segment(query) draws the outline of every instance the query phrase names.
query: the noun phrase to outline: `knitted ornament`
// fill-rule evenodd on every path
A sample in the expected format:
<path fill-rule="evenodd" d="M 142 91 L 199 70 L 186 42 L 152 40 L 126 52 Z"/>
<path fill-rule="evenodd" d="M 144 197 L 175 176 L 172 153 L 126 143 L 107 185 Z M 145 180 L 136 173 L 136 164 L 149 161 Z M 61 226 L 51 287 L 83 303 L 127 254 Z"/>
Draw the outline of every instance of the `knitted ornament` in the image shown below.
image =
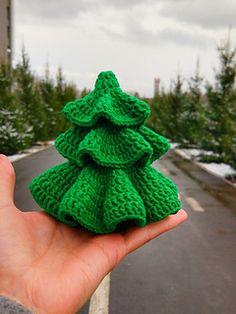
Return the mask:
<path fill-rule="evenodd" d="M 169 141 L 142 124 L 151 112 L 149 106 L 144 102 L 123 92 L 113 72 L 109 71 L 100 73 L 97 79 L 94 90 L 86 96 L 69 103 L 64 107 L 64 114 L 74 126 L 62 134 L 55 140 L 55 146 L 61 155 L 69 161 L 49 169 L 34 179 L 30 185 L 31 193 L 36 201 L 46 212 L 62 222 L 71 226 L 81 225 L 90 230 L 97 233 L 109 233 L 115 231 L 119 223 L 126 221 L 132 221 L 137 225 L 142 227 L 151 222 L 157 221 L 177 212 L 181 207 L 176 186 L 173 182 L 151 166 L 152 162 L 162 156 L 170 148 Z"/>

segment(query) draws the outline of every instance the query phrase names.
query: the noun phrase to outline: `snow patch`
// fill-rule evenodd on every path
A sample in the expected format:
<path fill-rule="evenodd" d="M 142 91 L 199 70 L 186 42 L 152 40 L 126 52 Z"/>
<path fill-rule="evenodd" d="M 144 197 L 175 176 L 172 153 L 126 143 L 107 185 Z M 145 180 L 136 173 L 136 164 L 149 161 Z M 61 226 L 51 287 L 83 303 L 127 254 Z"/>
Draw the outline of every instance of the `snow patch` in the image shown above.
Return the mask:
<path fill-rule="evenodd" d="M 12 156 L 7 156 L 10 161 L 13 162 L 17 160 L 21 159 L 27 156 L 26 152 L 25 154 L 21 153 L 17 153 L 19 154 L 10 155 Z"/>
<path fill-rule="evenodd" d="M 180 145 L 177 143 L 172 142 L 171 144 L 171 148 L 174 149 L 178 147 Z"/>
<path fill-rule="evenodd" d="M 186 159 L 191 160 L 195 160 L 196 164 L 205 169 L 213 174 L 221 177 L 225 179 L 226 177 L 235 176 L 236 176 L 236 170 L 233 169 L 230 165 L 223 163 L 219 163 L 209 162 L 211 163 L 200 162 L 196 161 L 197 157 L 201 156 L 202 155 L 207 155 L 209 156 L 213 154 L 213 152 L 199 149 L 187 149 L 175 148 L 174 150 L 181 156 Z M 175 142 L 174 144 L 176 145 L 172 145 L 173 148 L 178 146 Z M 235 182 L 234 185 L 236 186 Z"/>
<path fill-rule="evenodd" d="M 10 161 L 13 162 L 14 162 L 30 155 L 37 152 L 45 149 L 53 145 L 54 143 L 54 141 L 48 141 L 44 142 L 40 141 L 41 142 L 38 142 L 33 146 L 30 148 L 24 150 L 16 154 L 7 156 Z"/>
<path fill-rule="evenodd" d="M 208 163 L 196 162 L 199 164 L 204 168 L 220 176 L 225 177 L 229 175 L 236 175 L 236 171 L 230 166 L 228 164 L 222 163 L 219 164 L 215 163 Z"/>

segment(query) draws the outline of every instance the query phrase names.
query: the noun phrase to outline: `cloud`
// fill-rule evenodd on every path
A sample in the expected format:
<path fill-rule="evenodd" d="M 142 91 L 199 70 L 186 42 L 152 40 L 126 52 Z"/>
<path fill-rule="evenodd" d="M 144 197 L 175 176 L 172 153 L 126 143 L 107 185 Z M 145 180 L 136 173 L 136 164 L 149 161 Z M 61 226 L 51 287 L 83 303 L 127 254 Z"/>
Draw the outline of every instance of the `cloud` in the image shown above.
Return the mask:
<path fill-rule="evenodd" d="M 35 19 L 46 20 L 50 19 L 59 21 L 63 20 L 65 21 L 72 20 L 81 14 L 89 12 L 89 13 L 93 12 L 97 13 L 100 11 L 105 11 L 110 8 L 113 8 L 117 10 L 129 10 L 136 6 L 143 5 L 149 6 L 158 2 L 163 2 L 164 0 L 99 0 L 52 0 L 48 1 L 34 0 L 18 0 L 16 3 L 17 7 L 17 11 L 21 14 L 23 14 L 26 19 L 30 20 Z M 167 1 L 175 1 L 173 0 L 165 0 Z"/>
<path fill-rule="evenodd" d="M 133 18 L 133 19 L 126 20 L 126 24 L 123 30 L 119 32 L 115 31 L 110 28 L 102 27 L 101 29 L 109 36 L 113 39 L 115 38 L 135 43 L 141 45 L 158 47 L 164 44 L 173 44 L 190 46 L 199 47 L 207 47 L 208 43 L 213 41 L 213 39 L 205 34 L 199 34 L 185 30 L 180 28 L 166 27 L 154 32 L 146 29 L 138 21 Z"/>
<path fill-rule="evenodd" d="M 88 32 L 89 36 L 97 36 L 97 30 L 101 31 L 114 40 L 117 39 L 145 46 L 154 47 L 175 44 L 179 45 L 205 48 L 212 44 L 215 44 L 214 32 L 208 30 L 212 28 L 215 29 L 224 28 L 233 22 L 233 16 L 236 11 L 236 1 L 232 0 L 225 0 L 224 4 L 221 0 L 128 0 L 52 0 L 48 1 L 34 0 L 17 0 L 17 9 L 18 19 L 21 23 L 48 27 L 53 26 L 64 28 L 69 25 L 78 30 Z"/>
<path fill-rule="evenodd" d="M 191 0 L 193 1 L 185 0 L 181 0 L 176 4 L 168 2 L 164 2 L 160 10 L 160 14 L 167 17 L 172 18 L 179 22 L 183 22 L 191 25 L 195 25 L 199 26 L 203 28 L 212 29 L 227 28 L 229 25 L 236 26 L 235 24 L 236 0 L 207 0 L 209 1 L 201 0 Z"/>
<path fill-rule="evenodd" d="M 130 16 L 135 13 L 131 10 L 138 7 L 145 7 L 151 9 L 158 5 L 160 6 L 159 11 L 160 16 L 172 19 L 180 23 L 185 23 L 200 26 L 203 28 L 225 28 L 230 24 L 235 25 L 236 0 L 176 0 L 66 0 L 52 0 L 48 1 L 34 0 L 16 0 L 17 11 L 22 15 L 23 15 L 25 20 L 36 21 L 48 20 L 54 23 L 71 22 L 79 16 L 85 13 L 103 14 L 103 13 L 110 9 L 115 9 L 117 16 L 128 12 Z"/>
<path fill-rule="evenodd" d="M 66 0 L 52 0 L 48 1 L 34 0 L 18 0 L 17 4 L 17 8 L 22 15 L 23 13 L 25 17 L 31 20 L 32 18 L 41 19 L 49 19 L 61 21 L 72 20 L 81 14 L 88 12 L 97 12 L 100 10 L 105 10 L 108 8 L 114 8 L 119 9 L 130 8 L 136 5 L 142 4 L 144 0 L 128 0 L 130 1 L 122 0 Z M 147 4 L 155 0 L 146 0 Z"/>
<path fill-rule="evenodd" d="M 19 0 L 16 2 L 17 8 L 17 13 L 25 17 L 23 18 L 31 21 L 36 19 L 37 20 L 47 20 L 58 21 L 59 23 L 63 20 L 64 21 L 69 21 L 74 19 L 83 12 L 86 12 L 94 8 L 94 4 L 97 0 L 66 0 L 68 1 L 60 0 L 52 0 L 48 1 L 34 0 L 33 1 L 29 0 Z"/>

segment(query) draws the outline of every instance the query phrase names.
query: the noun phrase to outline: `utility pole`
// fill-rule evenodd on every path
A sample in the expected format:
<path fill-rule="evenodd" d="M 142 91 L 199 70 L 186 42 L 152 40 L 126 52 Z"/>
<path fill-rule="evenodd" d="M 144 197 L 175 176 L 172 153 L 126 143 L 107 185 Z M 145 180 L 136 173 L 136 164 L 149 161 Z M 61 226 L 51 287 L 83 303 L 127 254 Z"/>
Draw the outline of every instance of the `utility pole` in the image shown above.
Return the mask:
<path fill-rule="evenodd" d="M 0 0 L 0 63 L 7 63 L 11 65 L 12 61 L 12 0 Z"/>

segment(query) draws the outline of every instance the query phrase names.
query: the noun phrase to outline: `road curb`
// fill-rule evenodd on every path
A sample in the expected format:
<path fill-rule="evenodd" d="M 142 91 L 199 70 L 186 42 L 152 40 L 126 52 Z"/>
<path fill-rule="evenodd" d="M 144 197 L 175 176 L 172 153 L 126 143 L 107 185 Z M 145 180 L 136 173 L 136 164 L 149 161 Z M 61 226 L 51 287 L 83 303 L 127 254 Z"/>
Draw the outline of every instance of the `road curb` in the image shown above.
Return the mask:
<path fill-rule="evenodd" d="M 31 152 L 27 153 L 24 153 L 24 151 L 20 152 L 22 153 L 22 156 L 19 156 L 19 158 L 15 160 L 11 161 L 9 157 L 10 157 L 12 156 L 7 156 L 9 160 L 10 160 L 12 164 L 21 160 L 34 154 L 36 154 L 53 146 L 53 144 L 49 144 L 41 147 L 36 151 Z M 32 149 L 31 147 L 30 149 Z"/>
<path fill-rule="evenodd" d="M 212 171 L 206 168 L 200 164 L 200 163 L 193 159 L 189 158 L 189 159 L 183 156 L 178 150 L 179 149 L 172 149 L 173 152 L 185 160 L 193 163 L 198 167 L 202 169 L 204 171 L 220 179 L 231 186 L 235 189 L 236 189 L 236 185 L 235 185 L 228 180 Z"/>

